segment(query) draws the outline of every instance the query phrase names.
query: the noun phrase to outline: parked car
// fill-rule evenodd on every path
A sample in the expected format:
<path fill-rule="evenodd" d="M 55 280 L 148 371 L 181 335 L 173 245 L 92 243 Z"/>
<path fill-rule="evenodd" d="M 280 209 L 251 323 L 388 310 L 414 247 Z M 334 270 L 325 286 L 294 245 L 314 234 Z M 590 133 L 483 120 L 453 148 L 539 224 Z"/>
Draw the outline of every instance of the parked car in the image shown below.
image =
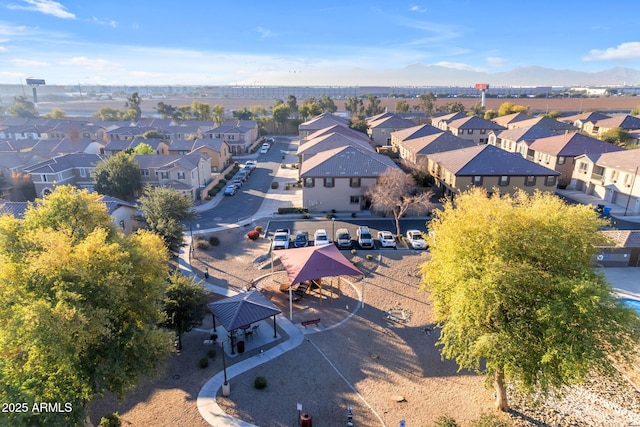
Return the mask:
<path fill-rule="evenodd" d="M 290 233 L 288 229 L 276 229 L 273 238 L 272 249 L 276 250 L 277 249 L 288 249 L 290 242 Z"/>
<path fill-rule="evenodd" d="M 423 235 L 419 230 L 412 229 L 406 232 L 406 237 L 408 241 L 409 246 L 414 249 L 426 249 L 427 245 Z"/>
<path fill-rule="evenodd" d="M 336 231 L 335 238 L 335 243 L 339 249 L 348 249 L 352 247 L 352 242 L 350 234 L 347 228 L 341 228 Z"/>
<path fill-rule="evenodd" d="M 223 194 L 226 196 L 232 196 L 236 194 L 237 190 L 237 188 L 233 185 L 229 185 L 225 187 L 224 192 Z"/>
<path fill-rule="evenodd" d="M 254 169 L 257 167 L 257 163 L 259 163 L 255 160 L 249 160 L 245 162 L 245 166 L 248 166 Z"/>
<path fill-rule="evenodd" d="M 314 232 L 314 246 L 322 246 L 330 244 L 327 232 L 325 229 L 319 229 Z"/>
<path fill-rule="evenodd" d="M 234 179 L 241 179 L 243 183 L 244 182 L 248 179 L 249 175 L 249 173 L 245 171 L 239 171 L 236 175 Z"/>
<path fill-rule="evenodd" d="M 245 172 L 250 175 L 253 171 L 253 168 L 251 166 L 247 165 L 246 165 L 239 171 L 244 172 Z"/>
<path fill-rule="evenodd" d="M 304 231 L 298 231 L 296 234 L 294 241 L 294 245 L 296 248 L 309 246 L 308 245 L 308 233 Z"/>
<path fill-rule="evenodd" d="M 396 243 L 395 239 L 393 235 L 390 231 L 379 231 L 378 234 L 378 240 L 379 240 L 382 247 L 391 247 L 396 248 Z"/>
<path fill-rule="evenodd" d="M 363 249 L 373 249 L 374 247 L 373 238 L 367 226 L 360 226 L 357 230 L 357 235 L 358 245 Z"/>
<path fill-rule="evenodd" d="M 260 153 L 262 154 L 267 153 L 270 148 L 270 145 L 266 143 L 265 143 L 261 146 Z"/>
<path fill-rule="evenodd" d="M 236 187 L 236 189 L 238 189 L 242 186 L 243 182 L 242 179 L 238 178 L 236 178 L 231 181 L 230 185 L 232 185 Z"/>

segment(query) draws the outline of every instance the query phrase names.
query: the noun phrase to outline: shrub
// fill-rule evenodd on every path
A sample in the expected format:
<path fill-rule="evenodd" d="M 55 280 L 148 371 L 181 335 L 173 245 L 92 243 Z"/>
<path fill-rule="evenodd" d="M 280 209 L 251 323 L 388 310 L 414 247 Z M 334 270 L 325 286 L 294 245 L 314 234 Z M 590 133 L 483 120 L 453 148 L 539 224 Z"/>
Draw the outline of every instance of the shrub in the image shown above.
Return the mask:
<path fill-rule="evenodd" d="M 214 246 L 218 246 L 220 243 L 220 241 L 218 237 L 216 236 L 210 236 L 208 240 L 210 245 L 216 247 Z"/>
<path fill-rule="evenodd" d="M 357 253 L 356 249 L 351 249 L 351 251 L 350 251 L 352 255 L 355 255 Z"/>
<path fill-rule="evenodd" d="M 458 425 L 454 418 L 448 415 L 441 415 L 436 419 L 435 423 L 435 427 L 458 427 Z"/>
<path fill-rule="evenodd" d="M 308 213 L 304 213 L 303 217 L 304 219 L 308 219 L 310 218 L 310 214 Z"/>
<path fill-rule="evenodd" d="M 201 237 L 197 237 L 193 240 L 195 240 L 194 245 L 197 249 L 204 250 L 205 250 L 209 249 L 210 245 L 209 242 Z"/>
<path fill-rule="evenodd" d="M 263 229 L 263 227 L 259 225 L 257 226 L 255 226 L 254 229 L 256 231 L 259 233 L 262 233 Z"/>
<path fill-rule="evenodd" d="M 275 181 L 271 183 L 271 189 L 278 189 L 279 187 L 279 183 Z"/>
<path fill-rule="evenodd" d="M 206 357 L 204 357 L 199 360 L 199 364 L 200 368 L 204 368 L 208 367 L 209 363 L 209 359 Z"/>
<path fill-rule="evenodd" d="M 351 215 L 352 218 L 356 218 L 357 214 L 356 212 L 352 212 Z"/>
<path fill-rule="evenodd" d="M 367 254 L 366 257 L 367 260 L 371 260 L 373 259 L 373 255 L 371 254 Z"/>
<path fill-rule="evenodd" d="M 285 190 L 290 190 L 290 185 L 288 184 L 285 185 Z"/>
<path fill-rule="evenodd" d="M 257 389 L 262 389 L 266 388 L 267 384 L 267 381 L 265 377 L 259 376 L 255 378 L 254 383 L 254 387 Z"/>
<path fill-rule="evenodd" d="M 247 237 L 251 240 L 256 240 L 259 238 L 259 234 L 256 230 L 252 230 L 247 233 Z"/>
<path fill-rule="evenodd" d="M 213 349 L 209 349 L 207 353 L 207 356 L 212 359 L 215 358 L 216 354 L 216 350 L 212 348 Z"/>
<path fill-rule="evenodd" d="M 308 209 L 301 207 L 282 207 L 278 208 L 278 214 L 283 214 L 302 213 L 308 213 Z"/>
<path fill-rule="evenodd" d="M 483 413 L 479 418 L 471 423 L 471 426 L 476 427 L 510 427 L 513 425 L 509 421 L 502 418 L 496 414 L 492 413 Z"/>
<path fill-rule="evenodd" d="M 102 417 L 100 421 L 99 427 L 119 427 L 122 425 L 121 421 L 117 412 L 116 411 L 115 413 Z"/>

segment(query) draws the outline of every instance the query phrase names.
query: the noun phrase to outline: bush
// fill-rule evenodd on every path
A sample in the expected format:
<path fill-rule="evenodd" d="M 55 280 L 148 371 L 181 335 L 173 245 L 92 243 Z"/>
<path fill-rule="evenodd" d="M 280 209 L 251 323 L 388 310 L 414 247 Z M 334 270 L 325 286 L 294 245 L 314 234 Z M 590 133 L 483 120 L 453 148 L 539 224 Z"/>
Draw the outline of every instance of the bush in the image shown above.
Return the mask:
<path fill-rule="evenodd" d="M 200 368 L 204 368 L 208 367 L 209 363 L 209 359 L 206 357 L 204 357 L 199 360 L 199 364 Z"/>
<path fill-rule="evenodd" d="M 352 212 L 351 215 L 352 218 L 356 218 L 357 214 L 356 212 Z"/>
<path fill-rule="evenodd" d="M 210 246 L 209 242 L 201 237 L 197 237 L 193 240 L 195 240 L 194 244 L 195 248 L 202 250 L 208 250 Z"/>
<path fill-rule="evenodd" d="M 122 425 L 121 421 L 117 412 L 116 411 L 115 413 L 102 417 L 100 421 L 99 427 L 119 427 Z"/>
<path fill-rule="evenodd" d="M 436 419 L 435 423 L 435 427 L 458 427 L 458 425 L 454 418 L 448 415 L 441 415 Z"/>
<path fill-rule="evenodd" d="M 275 181 L 271 183 L 271 189 L 278 189 L 279 187 L 279 183 Z"/>
<path fill-rule="evenodd" d="M 254 230 L 259 233 L 262 233 L 263 229 L 263 227 L 259 225 L 254 227 Z"/>
<path fill-rule="evenodd" d="M 357 253 L 356 249 L 351 249 L 351 251 L 350 251 L 352 255 L 355 255 Z"/>
<path fill-rule="evenodd" d="M 259 376 L 255 378 L 254 383 L 254 387 L 257 389 L 262 389 L 266 388 L 267 384 L 267 381 L 265 377 Z"/>
<path fill-rule="evenodd" d="M 290 190 L 290 185 L 288 184 L 285 185 L 285 190 Z"/>
<path fill-rule="evenodd" d="M 510 421 L 503 419 L 498 415 L 493 413 L 483 413 L 479 418 L 471 423 L 471 426 L 476 427 L 512 427 L 512 423 Z"/>
<path fill-rule="evenodd" d="M 252 230 L 247 233 L 247 236 L 249 239 L 254 241 L 258 239 L 260 235 L 259 234 L 256 230 Z"/>
<path fill-rule="evenodd" d="M 367 260 L 371 260 L 373 259 L 373 255 L 371 254 L 367 254 L 366 257 Z"/>
<path fill-rule="evenodd" d="M 218 246 L 220 243 L 220 241 L 218 237 L 216 236 L 210 236 L 208 240 L 210 245 L 216 247 L 214 246 Z"/>
<path fill-rule="evenodd" d="M 310 218 L 310 214 L 308 213 L 304 213 L 303 217 L 304 219 L 308 219 Z"/>
<path fill-rule="evenodd" d="M 207 353 L 207 356 L 212 359 L 215 358 L 216 354 L 216 350 L 213 348 L 211 349 L 209 349 Z"/>
<path fill-rule="evenodd" d="M 282 207 L 278 208 L 278 214 L 284 214 L 303 213 L 308 213 L 308 209 L 300 207 Z"/>

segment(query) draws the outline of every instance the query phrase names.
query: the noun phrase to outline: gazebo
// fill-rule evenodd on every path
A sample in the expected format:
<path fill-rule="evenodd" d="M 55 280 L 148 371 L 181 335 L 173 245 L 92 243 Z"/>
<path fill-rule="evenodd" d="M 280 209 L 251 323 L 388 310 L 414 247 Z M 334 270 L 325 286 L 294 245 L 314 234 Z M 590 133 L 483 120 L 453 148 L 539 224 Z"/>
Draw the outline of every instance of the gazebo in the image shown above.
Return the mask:
<path fill-rule="evenodd" d="M 216 330 L 216 317 L 222 325 L 230 334 L 232 354 L 234 351 L 235 339 L 235 333 L 238 329 L 242 329 L 246 330 L 251 324 L 268 318 L 273 316 L 273 323 L 274 339 L 277 335 L 276 328 L 276 316 L 282 312 L 263 295 L 259 291 L 254 289 L 248 292 L 240 293 L 222 300 L 210 303 L 207 306 L 213 315 L 213 323 L 214 333 Z"/>
<path fill-rule="evenodd" d="M 363 281 L 362 298 L 364 298 L 364 274 L 350 262 L 338 249 L 334 244 L 308 247 L 289 249 L 279 252 L 278 256 L 287 273 L 289 281 L 289 291 L 290 319 L 292 316 L 292 298 L 291 287 L 296 284 L 309 280 L 313 280 L 325 277 L 333 277 L 345 275 L 356 276 L 363 276 Z"/>

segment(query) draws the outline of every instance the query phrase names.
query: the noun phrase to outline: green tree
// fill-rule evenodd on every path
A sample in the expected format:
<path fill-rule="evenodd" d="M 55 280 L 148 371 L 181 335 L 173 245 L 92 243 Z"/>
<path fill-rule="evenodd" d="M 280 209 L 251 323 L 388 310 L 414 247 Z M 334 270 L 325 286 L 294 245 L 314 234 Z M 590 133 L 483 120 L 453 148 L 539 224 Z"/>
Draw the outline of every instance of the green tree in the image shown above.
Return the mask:
<path fill-rule="evenodd" d="M 225 113 L 225 109 L 223 105 L 217 104 L 212 108 L 211 114 L 212 114 L 213 121 L 219 126 L 223 123 Z"/>
<path fill-rule="evenodd" d="M 153 129 L 154 130 L 149 130 L 140 135 L 143 139 L 163 139 L 167 138 L 167 134 L 166 136 L 161 130 Z M 140 154 L 155 154 L 153 153 L 137 153 Z"/>
<path fill-rule="evenodd" d="M 320 115 L 323 111 L 321 104 L 313 97 L 309 97 L 304 100 L 298 109 L 299 114 L 303 120 Z"/>
<path fill-rule="evenodd" d="M 67 117 L 65 111 L 61 109 L 57 108 L 53 108 L 51 112 L 44 115 L 45 118 L 56 119 L 63 119 Z"/>
<path fill-rule="evenodd" d="M 34 103 L 30 101 L 24 96 L 18 96 L 13 98 L 14 100 L 13 104 L 9 106 L 7 110 L 10 115 L 14 117 L 27 118 L 37 118 L 39 114 Z"/>
<path fill-rule="evenodd" d="M 419 95 L 420 102 L 419 105 L 421 109 L 427 118 L 433 116 L 435 109 L 436 96 L 431 92 Z"/>
<path fill-rule="evenodd" d="M 482 106 L 481 102 L 477 102 L 472 106 L 469 114 L 473 116 L 482 117 L 484 116 L 484 110 Z"/>
<path fill-rule="evenodd" d="M 640 115 L 640 106 L 638 106 L 631 110 L 629 114 L 635 116 Z"/>
<path fill-rule="evenodd" d="M 142 142 L 137 145 L 134 150 L 134 154 L 139 155 L 151 155 L 156 154 L 156 153 L 152 146 L 146 143 Z"/>
<path fill-rule="evenodd" d="M 600 135 L 600 139 L 607 142 L 617 145 L 621 147 L 625 147 L 632 138 L 628 131 L 621 128 L 612 128 Z"/>
<path fill-rule="evenodd" d="M 191 106 L 191 113 L 192 117 L 196 120 L 205 121 L 214 119 L 213 117 L 210 104 L 197 101 L 193 100 Z"/>
<path fill-rule="evenodd" d="M 360 132 L 367 134 L 369 127 L 367 121 L 362 118 L 354 117 L 351 120 L 350 126 L 349 127 Z"/>
<path fill-rule="evenodd" d="M 257 120 L 267 116 L 268 115 L 268 111 L 264 106 L 260 105 L 251 105 L 249 109 L 251 113 L 252 119 Z M 297 110 L 297 105 L 296 107 L 296 112 Z"/>
<path fill-rule="evenodd" d="M 96 114 L 100 119 L 102 121 L 118 121 L 123 119 L 123 113 L 121 110 L 111 107 L 101 107 Z"/>
<path fill-rule="evenodd" d="M 433 195 L 430 191 L 418 193 L 414 178 L 397 168 L 389 168 L 377 179 L 376 184 L 368 190 L 367 194 L 371 201 L 372 209 L 387 214 L 393 214 L 395 221 L 397 235 L 401 235 L 399 221 L 401 217 L 408 213 L 421 214 L 433 208 L 430 200 Z"/>
<path fill-rule="evenodd" d="M 191 199 L 186 195 L 170 188 L 162 187 L 152 187 L 148 186 L 143 189 L 143 195 L 139 199 L 141 215 L 138 219 L 144 224 L 145 228 L 150 230 L 161 236 L 164 240 L 167 247 L 170 251 L 175 253 L 183 246 L 184 230 L 183 221 L 191 221 L 195 216 Z"/>
<path fill-rule="evenodd" d="M 405 100 L 400 100 L 396 101 L 395 110 L 400 113 L 405 113 L 409 112 L 410 108 L 410 107 L 409 103 Z"/>
<path fill-rule="evenodd" d="M 174 120 L 180 120 L 180 115 L 177 108 L 161 101 L 157 103 L 156 110 L 160 116 L 164 119 L 170 118 Z"/>
<path fill-rule="evenodd" d="M 450 114 L 451 113 L 457 113 L 455 112 L 465 113 L 466 110 L 464 106 L 460 101 L 457 101 L 452 103 L 448 103 L 437 108 L 438 111 Z"/>
<path fill-rule="evenodd" d="M 493 110 L 489 109 L 491 110 L 486 110 L 484 114 L 484 119 L 487 120 L 492 120 L 498 116 L 498 113 L 494 110 Z"/>
<path fill-rule="evenodd" d="M 357 97 L 353 96 L 351 97 L 347 97 L 345 103 L 345 108 L 352 118 L 355 117 L 364 118 L 364 107 L 362 99 Z"/>
<path fill-rule="evenodd" d="M 248 107 L 244 107 L 241 109 L 232 111 L 232 113 L 233 117 L 239 120 L 250 120 L 252 117 L 252 113 L 246 108 Z"/>
<path fill-rule="evenodd" d="M 381 100 L 374 95 L 369 95 L 367 98 L 367 103 L 365 107 L 365 113 L 366 117 L 370 117 L 384 112 L 384 108 L 381 105 Z"/>
<path fill-rule="evenodd" d="M 334 113 L 337 111 L 337 107 L 334 101 L 328 95 L 324 95 L 317 101 L 320 106 L 322 112 Z"/>
<path fill-rule="evenodd" d="M 134 196 L 135 192 L 141 188 L 141 170 L 133 155 L 124 152 L 120 152 L 98 163 L 96 166 L 94 178 L 94 188 L 97 193 L 125 199 Z"/>
<path fill-rule="evenodd" d="M 195 327 L 201 324 L 205 314 L 205 305 L 204 300 L 205 294 L 204 290 L 200 285 L 193 283 L 191 278 L 187 277 L 176 271 L 171 273 L 168 279 L 169 285 L 166 291 L 163 301 L 163 311 L 165 319 L 162 325 L 167 328 L 171 329 L 175 332 L 178 339 L 177 349 L 182 351 L 182 338 L 183 334 L 190 331 Z"/>
<path fill-rule="evenodd" d="M 142 114 L 140 106 L 142 102 L 142 98 L 140 97 L 138 92 L 133 92 L 127 99 L 125 103 L 125 114 L 128 118 L 126 119 L 133 121 L 138 121 L 141 117 Z"/>
<path fill-rule="evenodd" d="M 87 403 L 108 390 L 120 396 L 136 385 L 141 376 L 153 373 L 157 363 L 168 355 L 171 348 L 171 334 L 157 326 L 162 319 L 160 302 L 166 287 L 167 253 L 160 238 L 145 231 L 128 237 L 117 231 L 103 204 L 97 201 L 99 195 L 67 186 L 62 186 L 27 209 L 23 221 L 6 215 L 0 218 L 0 322 L 3 326 L 0 331 L 0 399 L 4 402 L 26 402 L 29 407 L 38 402 L 62 402 L 64 411 L 0 413 L 0 425 L 70 426 L 83 424 Z"/>
<path fill-rule="evenodd" d="M 288 105 L 284 103 L 278 105 L 273 107 L 272 112 L 273 119 L 278 127 L 287 122 L 290 115 L 290 110 Z M 302 110 L 301 113 L 302 115 Z"/>
<path fill-rule="evenodd" d="M 291 115 L 297 118 L 298 112 L 297 98 L 293 95 L 289 95 L 286 102 L 289 107 Z"/>
<path fill-rule="evenodd" d="M 439 340 L 443 357 L 455 360 L 461 369 L 472 369 L 487 376 L 487 383 L 494 382 L 497 408 L 505 412 L 509 408 L 505 388 L 507 381 L 525 392 L 557 390 L 562 385 L 580 382 L 598 369 L 612 370 L 612 359 L 631 357 L 640 337 L 640 320 L 634 310 L 623 306 L 604 277 L 592 268 L 592 258 L 596 252 L 595 246 L 604 239 L 597 229 L 604 224 L 590 206 L 567 204 L 553 194 L 539 193 L 530 196 L 522 191 L 513 196 L 498 194 L 488 197 L 485 190 L 477 188 L 456 197 L 455 202 L 448 200 L 429 225 L 430 233 L 431 260 L 422 266 L 423 289 L 431 291 L 437 324 L 441 329 Z"/>

